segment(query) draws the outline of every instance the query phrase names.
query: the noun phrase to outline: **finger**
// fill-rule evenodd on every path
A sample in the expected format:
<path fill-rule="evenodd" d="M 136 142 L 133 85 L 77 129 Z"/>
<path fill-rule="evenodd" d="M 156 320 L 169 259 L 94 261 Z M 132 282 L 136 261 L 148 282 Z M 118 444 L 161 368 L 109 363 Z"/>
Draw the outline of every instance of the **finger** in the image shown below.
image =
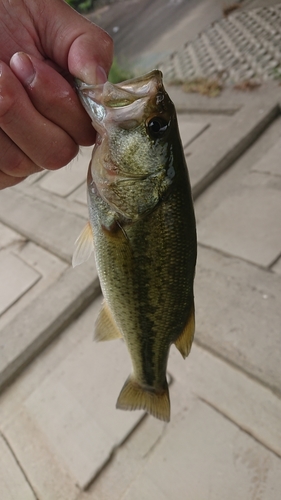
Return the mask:
<path fill-rule="evenodd" d="M 77 144 L 88 146 L 93 144 L 95 139 L 95 133 L 90 119 L 84 110 L 75 91 L 67 81 L 58 72 L 45 62 L 21 52 L 16 54 L 11 58 L 10 65 L 12 70 L 24 86 L 31 101 L 39 113 L 68 133 Z"/>
<path fill-rule="evenodd" d="M 10 138 L 25 154 L 32 162 L 38 166 L 49 169 L 54 169 L 59 168 L 67 164 L 78 152 L 78 146 L 66 132 L 56 125 L 44 117 L 35 109 L 23 87 L 19 81 L 8 66 L 2 62 L 0 65 L 0 127 Z"/>
<path fill-rule="evenodd" d="M 39 19 L 41 24 L 37 27 L 40 33 L 40 41 L 45 52 L 51 60 L 55 61 L 61 67 L 69 70 L 70 73 L 88 83 L 104 83 L 112 63 L 113 53 L 113 44 L 112 40 L 108 34 L 85 18 L 80 16 L 63 1 L 54 0 L 50 0 L 44 4 L 44 16 L 40 10 L 42 7 L 39 2 L 31 5 L 33 10 L 38 9 L 33 14 L 34 18 Z"/>
<path fill-rule="evenodd" d="M 3 188 L 9 187 L 18 183 L 29 175 L 42 170 L 32 162 L 11 140 L 1 129 L 0 131 L 0 149 L 1 153 L 0 158 L 0 189 L 5 189 Z"/>

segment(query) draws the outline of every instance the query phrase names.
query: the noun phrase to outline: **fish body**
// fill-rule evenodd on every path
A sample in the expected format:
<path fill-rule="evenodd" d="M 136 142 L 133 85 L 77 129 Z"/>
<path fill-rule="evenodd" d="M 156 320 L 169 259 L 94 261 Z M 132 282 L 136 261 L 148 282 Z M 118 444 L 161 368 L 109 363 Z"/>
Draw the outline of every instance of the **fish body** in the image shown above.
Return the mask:
<path fill-rule="evenodd" d="M 156 70 L 147 75 L 117 85 L 109 84 L 91 86 L 81 83 L 78 87 L 80 98 L 91 117 L 97 133 L 97 139 L 88 173 L 88 200 L 90 224 L 78 241 L 73 264 L 90 253 L 93 238 L 97 269 L 104 298 L 104 303 L 96 324 L 95 338 L 101 340 L 122 337 L 126 343 L 132 362 L 132 373 L 126 381 L 117 401 L 117 409 L 143 409 L 156 417 L 166 421 L 170 420 L 170 406 L 166 372 L 169 350 L 173 342 L 185 358 L 189 354 L 194 334 L 194 308 L 193 287 L 196 259 L 196 227 L 189 178 L 179 134 L 175 108 L 163 86 L 161 73 Z"/>

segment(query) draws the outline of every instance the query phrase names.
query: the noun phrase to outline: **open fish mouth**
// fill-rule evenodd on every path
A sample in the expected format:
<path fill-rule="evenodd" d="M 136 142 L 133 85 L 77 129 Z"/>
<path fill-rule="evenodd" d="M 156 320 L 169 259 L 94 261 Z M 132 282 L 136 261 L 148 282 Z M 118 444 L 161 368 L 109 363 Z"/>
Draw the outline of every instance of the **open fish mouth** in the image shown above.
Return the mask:
<path fill-rule="evenodd" d="M 122 127 L 127 128 L 132 128 L 138 125 L 142 121 L 144 109 L 147 104 L 147 100 L 156 97 L 156 100 L 162 100 L 161 92 L 163 92 L 162 73 L 157 69 L 143 76 L 131 79 L 118 84 L 109 83 L 94 85 L 88 84 L 76 79 L 76 88 L 83 106 L 91 118 L 94 126 L 98 131 L 105 121 L 110 120 L 114 122 L 122 123 Z"/>

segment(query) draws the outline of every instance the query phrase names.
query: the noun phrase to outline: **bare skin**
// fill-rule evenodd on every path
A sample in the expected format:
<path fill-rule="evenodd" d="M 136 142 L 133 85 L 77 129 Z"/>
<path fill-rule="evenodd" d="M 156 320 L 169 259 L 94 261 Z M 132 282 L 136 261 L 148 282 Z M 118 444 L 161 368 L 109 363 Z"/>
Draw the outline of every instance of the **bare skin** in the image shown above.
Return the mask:
<path fill-rule="evenodd" d="M 79 15 L 62 0 L 0 0 L 0 183 L 0 189 L 15 185 L 31 174 L 42 169 L 56 169 L 65 165 L 76 156 L 80 145 L 90 145 L 94 143 L 95 134 L 89 118 L 83 109 L 73 88 L 72 75 L 89 83 L 105 83 L 112 60 L 113 47 L 111 38 L 102 30 Z"/>

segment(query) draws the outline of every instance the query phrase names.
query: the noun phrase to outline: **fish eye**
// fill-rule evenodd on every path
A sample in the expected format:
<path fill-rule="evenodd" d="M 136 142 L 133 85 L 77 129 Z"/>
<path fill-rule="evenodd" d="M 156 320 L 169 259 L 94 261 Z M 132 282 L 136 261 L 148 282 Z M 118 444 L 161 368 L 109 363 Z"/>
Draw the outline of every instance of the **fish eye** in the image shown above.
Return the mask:
<path fill-rule="evenodd" d="M 167 130 L 169 126 L 169 122 L 167 122 L 164 118 L 160 117 L 154 117 L 148 122 L 147 127 L 148 132 L 151 138 L 155 139 L 159 138 L 163 136 Z"/>

